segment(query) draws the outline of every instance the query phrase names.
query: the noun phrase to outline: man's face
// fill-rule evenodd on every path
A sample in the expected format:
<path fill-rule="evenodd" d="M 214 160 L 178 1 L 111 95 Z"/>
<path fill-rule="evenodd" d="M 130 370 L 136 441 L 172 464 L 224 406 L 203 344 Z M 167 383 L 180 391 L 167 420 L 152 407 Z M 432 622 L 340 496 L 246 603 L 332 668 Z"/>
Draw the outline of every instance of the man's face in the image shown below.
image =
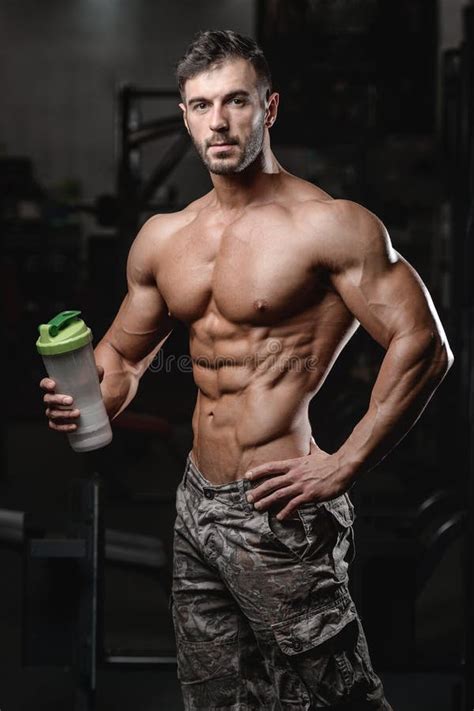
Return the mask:
<path fill-rule="evenodd" d="M 198 152 L 209 171 L 216 174 L 225 175 L 241 172 L 255 160 L 261 151 L 263 143 L 265 124 L 265 107 L 264 90 L 259 85 L 257 76 L 252 65 L 244 59 L 237 58 L 228 60 L 201 73 L 186 81 L 184 89 L 185 95 L 184 104 L 180 104 L 189 133 Z"/>

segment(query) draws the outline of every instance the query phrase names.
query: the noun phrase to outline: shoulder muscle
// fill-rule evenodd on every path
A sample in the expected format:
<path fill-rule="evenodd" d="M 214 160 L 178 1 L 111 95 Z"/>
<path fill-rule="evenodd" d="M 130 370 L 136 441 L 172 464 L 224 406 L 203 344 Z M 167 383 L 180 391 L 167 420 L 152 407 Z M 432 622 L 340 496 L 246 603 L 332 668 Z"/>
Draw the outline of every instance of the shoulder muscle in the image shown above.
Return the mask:
<path fill-rule="evenodd" d="M 328 266 L 334 275 L 351 270 L 355 278 L 362 278 L 363 272 L 376 274 L 378 270 L 384 270 L 397 262 L 399 257 L 393 248 L 387 230 L 381 221 L 371 212 L 365 208 L 353 202 L 344 200 L 336 200 L 326 206 L 325 252 Z"/>
<path fill-rule="evenodd" d="M 325 216 L 324 251 L 330 278 L 334 287 L 349 309 L 367 331 L 385 348 L 393 337 L 405 335 L 418 331 L 440 332 L 440 324 L 429 293 L 418 274 L 393 248 L 387 231 L 382 222 L 372 213 L 359 205 L 346 201 L 335 201 L 329 210 L 330 214 Z"/>

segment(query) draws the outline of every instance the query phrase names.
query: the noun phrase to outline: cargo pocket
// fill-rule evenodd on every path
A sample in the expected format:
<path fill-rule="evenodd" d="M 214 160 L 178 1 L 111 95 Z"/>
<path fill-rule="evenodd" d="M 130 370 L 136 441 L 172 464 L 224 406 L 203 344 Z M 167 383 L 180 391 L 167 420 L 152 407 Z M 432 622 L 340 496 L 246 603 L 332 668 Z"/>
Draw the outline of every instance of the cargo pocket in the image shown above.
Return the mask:
<path fill-rule="evenodd" d="M 290 620 L 272 625 L 272 630 L 279 647 L 285 655 L 294 655 L 311 650 L 333 637 L 357 616 L 356 608 L 349 594 L 346 590 L 343 594 L 319 608 L 310 610 L 304 614 Z"/>
<path fill-rule="evenodd" d="M 281 521 L 275 517 L 281 509 L 281 505 L 278 507 L 271 507 L 262 514 L 267 537 L 279 547 L 284 549 L 288 552 L 295 558 L 302 561 L 311 545 L 307 535 L 307 530 L 302 518 L 297 510 L 290 516 Z"/>
<path fill-rule="evenodd" d="M 310 533 L 311 538 L 317 542 L 318 539 L 331 549 L 330 554 L 335 580 L 343 583 L 347 578 L 348 567 L 354 558 L 355 552 L 353 525 L 355 517 L 353 505 L 347 494 L 345 494 L 331 500 L 300 507 L 300 512 L 304 523 Z"/>
<path fill-rule="evenodd" d="M 293 671 L 303 682 L 313 704 L 324 707 L 367 699 L 375 686 L 370 666 L 360 655 L 359 621 L 355 607 L 348 592 L 322 608 L 308 612 L 298 618 L 271 626 L 279 648 Z"/>

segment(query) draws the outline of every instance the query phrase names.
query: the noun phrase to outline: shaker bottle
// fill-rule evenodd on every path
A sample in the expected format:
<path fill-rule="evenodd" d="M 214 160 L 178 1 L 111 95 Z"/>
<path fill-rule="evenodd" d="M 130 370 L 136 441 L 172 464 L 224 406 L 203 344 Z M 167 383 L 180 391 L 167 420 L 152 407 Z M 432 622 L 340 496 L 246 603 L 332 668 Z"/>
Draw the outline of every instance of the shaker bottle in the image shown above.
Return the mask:
<path fill-rule="evenodd" d="M 80 415 L 77 422 L 77 430 L 68 434 L 69 443 L 76 452 L 84 452 L 100 448 L 110 443 L 112 439 L 112 431 L 101 393 L 98 375 L 93 353 L 91 329 L 79 317 L 81 311 L 63 311 L 47 323 L 39 326 L 40 335 L 36 343 L 37 350 L 41 354 L 48 374 L 56 383 L 57 392 L 72 396 L 74 401 L 72 407 L 80 409 Z"/>

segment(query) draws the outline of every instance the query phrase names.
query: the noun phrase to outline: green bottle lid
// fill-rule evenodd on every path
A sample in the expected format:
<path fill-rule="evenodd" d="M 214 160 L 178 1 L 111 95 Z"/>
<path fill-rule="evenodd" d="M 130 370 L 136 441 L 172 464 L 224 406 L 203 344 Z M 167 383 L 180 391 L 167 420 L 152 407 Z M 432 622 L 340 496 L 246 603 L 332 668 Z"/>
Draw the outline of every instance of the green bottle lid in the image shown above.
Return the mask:
<path fill-rule="evenodd" d="M 58 314 L 46 324 L 42 324 L 38 327 L 40 335 L 36 342 L 37 351 L 42 355 L 58 355 L 76 350 L 86 345 L 92 341 L 92 334 L 91 330 L 79 316 L 81 311 L 64 311 Z"/>

